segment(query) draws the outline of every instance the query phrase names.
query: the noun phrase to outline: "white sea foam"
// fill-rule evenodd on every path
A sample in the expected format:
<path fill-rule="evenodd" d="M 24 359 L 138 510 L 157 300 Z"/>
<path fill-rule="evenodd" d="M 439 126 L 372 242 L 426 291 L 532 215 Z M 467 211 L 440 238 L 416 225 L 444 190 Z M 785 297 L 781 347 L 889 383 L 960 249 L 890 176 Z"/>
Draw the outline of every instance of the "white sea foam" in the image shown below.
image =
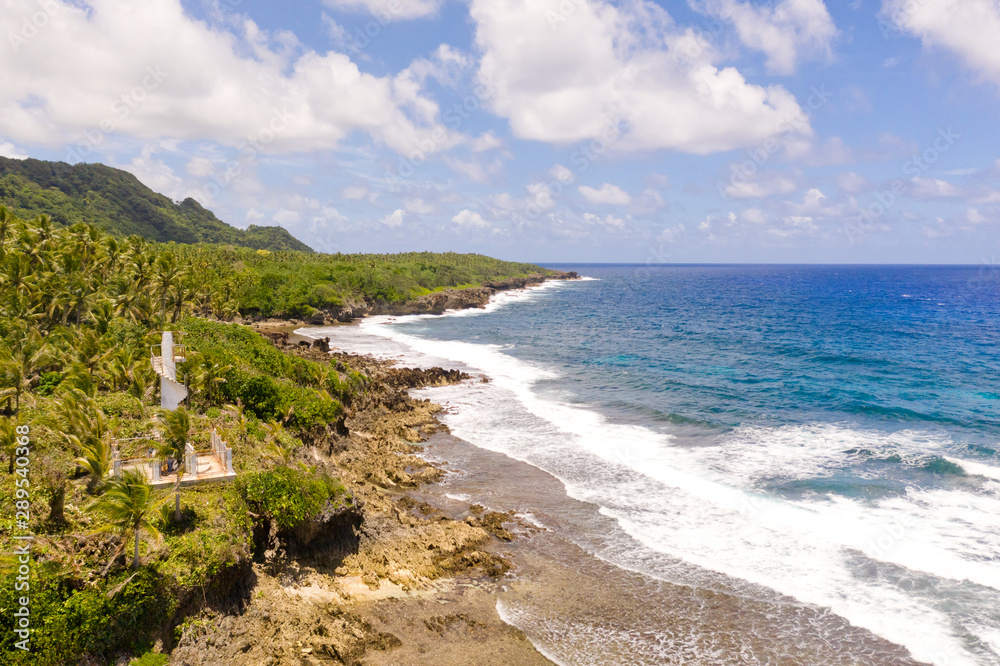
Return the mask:
<path fill-rule="evenodd" d="M 969 460 L 953 458 L 954 457 L 944 456 L 945 459 L 963 468 L 967 473 L 992 479 L 996 481 L 1000 481 L 1000 468 Z"/>
<path fill-rule="evenodd" d="M 351 350 L 369 351 L 380 346 L 421 365 L 459 364 L 492 377 L 492 383 L 430 389 L 429 396 L 451 408 L 444 418 L 454 434 L 476 445 L 537 466 L 560 478 L 571 497 L 596 503 L 632 537 L 649 548 L 712 571 L 762 585 L 805 602 L 829 608 L 851 622 L 908 648 L 918 660 L 955 665 L 986 663 L 969 652 L 946 613 L 931 595 L 940 581 L 975 586 L 964 593 L 987 606 L 1000 586 L 1000 571 L 995 558 L 1000 549 L 1000 494 L 995 490 L 908 490 L 906 494 L 864 502 L 832 495 L 785 500 L 761 490 L 761 483 L 773 478 L 818 478 L 841 467 L 862 448 L 874 455 L 940 455 L 949 443 L 937 435 L 910 431 L 882 434 L 825 424 L 776 428 L 742 427 L 710 446 L 685 447 L 668 436 L 643 427 L 611 423 L 597 412 L 540 398 L 531 388 L 539 379 L 555 377 L 552 372 L 506 355 L 500 346 L 430 340 L 405 334 L 382 318 L 371 318 L 352 333 Z M 997 479 L 1000 470 L 975 461 L 952 459 L 970 473 Z M 337 336 L 333 344 L 348 347 L 347 340 Z"/>

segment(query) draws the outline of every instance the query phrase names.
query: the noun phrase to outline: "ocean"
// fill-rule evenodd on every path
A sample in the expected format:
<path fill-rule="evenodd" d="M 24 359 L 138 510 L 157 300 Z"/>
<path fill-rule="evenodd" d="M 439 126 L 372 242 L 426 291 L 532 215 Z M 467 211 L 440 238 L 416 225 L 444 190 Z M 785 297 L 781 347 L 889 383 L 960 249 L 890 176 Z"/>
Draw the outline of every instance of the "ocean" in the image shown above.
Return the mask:
<path fill-rule="evenodd" d="M 503 510 L 513 503 L 546 531 L 518 558 L 528 579 L 552 562 L 530 593 L 513 591 L 497 606 L 503 618 L 523 630 L 541 651 L 557 663 L 783 663 L 1000 665 L 1000 273 L 973 267 L 891 266 L 681 266 L 551 265 L 586 277 L 498 295 L 488 308 L 436 316 L 374 317 L 355 325 L 307 330 L 346 351 L 398 358 L 405 364 L 456 367 L 491 380 L 419 392 L 447 408 L 442 419 L 464 444 L 442 443 L 437 454 L 459 471 L 442 491 L 457 502 L 490 500 Z M 572 585 L 589 587 L 590 596 L 566 591 Z"/>

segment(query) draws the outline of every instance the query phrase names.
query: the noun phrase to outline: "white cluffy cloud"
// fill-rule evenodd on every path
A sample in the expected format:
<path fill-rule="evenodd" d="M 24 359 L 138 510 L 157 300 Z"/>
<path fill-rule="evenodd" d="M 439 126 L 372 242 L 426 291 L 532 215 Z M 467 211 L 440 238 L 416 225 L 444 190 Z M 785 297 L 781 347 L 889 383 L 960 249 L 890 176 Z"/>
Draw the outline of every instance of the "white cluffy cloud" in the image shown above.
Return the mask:
<path fill-rule="evenodd" d="M 396 210 L 381 220 L 381 223 L 392 228 L 401 227 L 407 212 L 402 209 L 396 209 Z"/>
<path fill-rule="evenodd" d="M 24 159 L 28 156 L 22 153 L 12 144 L 8 142 L 0 142 L 0 156 L 1 156 L 13 159 Z"/>
<path fill-rule="evenodd" d="M 705 12 L 732 22 L 740 41 L 749 48 L 760 51 L 766 55 L 768 68 L 771 72 L 779 74 L 794 74 L 800 60 L 810 56 L 831 57 L 831 41 L 837 36 L 837 30 L 822 0 L 785 0 L 769 5 L 755 5 L 735 0 L 704 0 L 697 6 Z"/>
<path fill-rule="evenodd" d="M 468 209 L 464 209 L 452 218 L 452 222 L 462 227 L 471 228 L 489 228 L 490 224 L 478 213 Z"/>
<path fill-rule="evenodd" d="M 804 117 L 794 97 L 784 87 L 750 85 L 734 67 L 719 68 L 714 64 L 715 54 L 690 31 L 681 31 L 661 7 L 647 0 L 639 0 L 618 7 L 602 0 L 471 0 L 470 13 L 476 25 L 476 44 L 482 52 L 479 75 L 482 88 L 489 92 L 488 107 L 508 120 L 516 137 L 558 143 L 599 139 L 616 150 L 648 150 L 664 148 L 699 154 L 757 145 L 787 129 L 789 119 Z M 798 130 L 806 137 L 813 133 L 805 121 Z"/>
<path fill-rule="evenodd" d="M 601 188 L 597 189 L 586 186 L 582 186 L 578 188 L 581 194 L 586 198 L 589 203 L 594 204 L 628 205 L 631 201 L 630 195 L 619 187 L 609 183 L 604 183 Z"/>
<path fill-rule="evenodd" d="M 438 107 L 414 82 L 413 71 L 382 77 L 361 72 L 348 56 L 334 51 L 322 55 L 303 46 L 290 32 L 267 33 L 246 17 L 237 26 L 237 35 L 186 16 L 179 0 L 90 0 L 86 3 L 47 0 L 49 18 L 44 26 L 25 33 L 23 21 L 38 11 L 38 3 L 27 0 L 12 0 L 0 15 L 0 32 L 11 42 L 0 49 L 0 71 L 4 71 L 4 84 L 0 89 L 0 134 L 21 144 L 53 146 L 82 144 L 90 149 L 83 157 L 99 155 L 109 136 L 118 134 L 140 139 L 211 140 L 235 147 L 250 138 L 258 152 L 307 151 L 335 147 L 352 132 L 362 131 L 403 154 L 427 145 L 433 150 L 452 146 L 456 140 L 437 120 Z"/>
<path fill-rule="evenodd" d="M 1000 4 L 994 0 L 907 0 L 884 0 L 882 11 L 884 25 L 908 32 L 920 38 L 925 46 L 940 47 L 951 51 L 957 55 L 972 69 L 994 83 L 1000 85 L 1000 51 L 996 47 L 997 36 L 1000 32 Z"/>
<path fill-rule="evenodd" d="M 369 13 L 386 22 L 397 20 L 406 20 L 431 16 L 437 13 L 441 4 L 440 0 L 323 0 L 323 4 L 331 8 L 359 12 Z"/>

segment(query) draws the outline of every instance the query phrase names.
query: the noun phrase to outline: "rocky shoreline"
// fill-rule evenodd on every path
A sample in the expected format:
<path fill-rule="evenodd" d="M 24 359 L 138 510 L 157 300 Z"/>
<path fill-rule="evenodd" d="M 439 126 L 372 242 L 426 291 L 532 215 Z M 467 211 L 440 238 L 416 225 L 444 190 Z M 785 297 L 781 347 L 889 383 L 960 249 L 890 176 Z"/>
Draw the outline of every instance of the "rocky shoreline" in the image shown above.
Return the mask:
<path fill-rule="evenodd" d="M 513 664 L 550 664 L 520 631 L 504 623 L 496 613 L 496 594 L 514 566 L 503 545 L 530 529 L 511 513 L 491 512 L 473 504 L 461 515 L 446 515 L 439 509 L 409 496 L 407 492 L 442 478 L 442 470 L 418 456 L 421 441 L 444 427 L 436 418 L 440 406 L 409 396 L 409 389 L 472 380 L 466 374 L 442 369 L 398 368 L 393 362 L 333 352 L 334 359 L 362 372 L 368 378 L 366 388 L 351 407 L 338 436 L 309 443 L 300 456 L 305 463 L 325 466 L 345 483 L 356 499 L 354 515 L 334 517 L 310 530 L 307 539 L 294 534 L 261 548 L 232 589 L 239 591 L 227 603 L 211 604 L 184 626 L 170 661 L 175 664 Z M 309 344 L 267 325 L 257 328 L 285 352 L 325 361 L 331 356 L 322 344 Z"/>
<path fill-rule="evenodd" d="M 362 317 L 376 315 L 441 314 L 448 310 L 476 308 L 484 308 L 497 293 L 508 290 L 521 289 L 551 280 L 563 280 L 578 279 L 578 273 L 572 272 L 554 272 L 547 274 L 533 274 L 486 283 L 481 286 L 462 289 L 449 289 L 434 292 L 400 303 L 388 303 L 381 301 L 359 301 L 349 300 L 337 308 L 318 311 L 309 317 L 299 320 L 288 320 L 289 324 L 320 326 L 338 323 L 347 323 Z"/>

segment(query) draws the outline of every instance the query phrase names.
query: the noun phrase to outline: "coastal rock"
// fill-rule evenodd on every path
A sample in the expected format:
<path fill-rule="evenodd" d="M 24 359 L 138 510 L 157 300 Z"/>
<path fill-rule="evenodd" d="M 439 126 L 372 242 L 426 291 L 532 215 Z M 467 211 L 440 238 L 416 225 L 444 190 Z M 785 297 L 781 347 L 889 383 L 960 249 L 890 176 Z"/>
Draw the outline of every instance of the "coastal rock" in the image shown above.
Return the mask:
<path fill-rule="evenodd" d="M 336 323 L 347 323 L 359 318 L 375 315 L 441 314 L 448 310 L 476 308 L 485 308 L 492 296 L 501 291 L 523 288 L 550 280 L 567 280 L 580 278 L 575 271 L 553 273 L 548 275 L 534 274 L 524 277 L 509 278 L 486 283 L 482 286 L 462 289 L 447 289 L 428 294 L 400 303 L 388 303 L 381 301 L 360 301 L 348 300 L 336 308 L 315 310 L 303 323 L 315 326 L 330 325 Z M 256 318 L 259 323 L 264 318 Z"/>
<path fill-rule="evenodd" d="M 419 369 L 395 366 L 392 362 L 323 351 L 322 345 L 291 345 L 288 333 L 279 331 L 267 337 L 287 353 L 328 362 L 363 373 L 365 387 L 346 410 L 342 432 L 302 433 L 303 441 L 353 493 L 352 506 L 328 507 L 321 515 L 284 534 L 274 531 L 269 525 L 254 533 L 256 563 L 249 556 L 203 599 L 199 589 L 191 593 L 171 656 L 171 664 L 339 664 L 464 663 L 471 646 L 491 645 L 490 652 L 477 656 L 479 664 L 545 664 L 527 638 L 497 618 L 493 594 L 513 564 L 492 549 L 515 536 L 503 525 L 514 514 L 483 510 L 470 522 L 450 517 L 431 505 L 406 496 L 407 489 L 441 479 L 443 471 L 417 455 L 427 434 L 443 427 L 435 418 L 441 406 L 408 395 L 411 388 L 451 384 L 470 379 L 467 374 L 442 368 Z M 442 614 L 441 603 L 450 604 Z"/>

